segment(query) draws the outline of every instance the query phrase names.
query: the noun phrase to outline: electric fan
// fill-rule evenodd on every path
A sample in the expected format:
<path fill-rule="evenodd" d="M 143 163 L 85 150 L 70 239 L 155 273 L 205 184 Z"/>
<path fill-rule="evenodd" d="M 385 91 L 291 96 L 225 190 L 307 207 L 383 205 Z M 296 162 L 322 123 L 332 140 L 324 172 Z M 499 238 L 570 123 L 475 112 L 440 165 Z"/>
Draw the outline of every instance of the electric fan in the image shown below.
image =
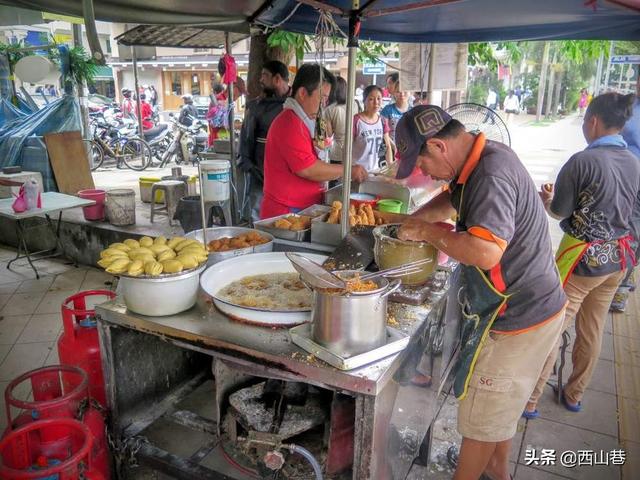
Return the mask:
<path fill-rule="evenodd" d="M 469 132 L 480 132 L 484 133 L 487 139 L 503 143 L 509 146 L 511 145 L 510 135 L 507 126 L 498 113 L 491 109 L 482 105 L 473 103 L 461 103 L 449 107 L 445 110 L 450 114 L 452 118 L 461 122 Z"/>

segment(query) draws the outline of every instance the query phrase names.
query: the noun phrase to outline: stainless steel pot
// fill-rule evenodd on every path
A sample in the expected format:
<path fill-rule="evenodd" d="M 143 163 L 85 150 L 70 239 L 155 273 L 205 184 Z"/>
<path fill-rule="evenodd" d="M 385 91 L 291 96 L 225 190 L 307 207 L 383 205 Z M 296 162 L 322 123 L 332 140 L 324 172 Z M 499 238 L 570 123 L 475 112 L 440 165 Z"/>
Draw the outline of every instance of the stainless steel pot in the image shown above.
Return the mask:
<path fill-rule="evenodd" d="M 312 336 L 315 341 L 335 353 L 345 357 L 356 355 L 380 347 L 386 343 L 387 331 L 387 296 L 399 287 L 400 281 L 396 280 L 391 283 L 386 278 L 380 278 L 375 280 L 379 288 L 369 292 L 342 294 L 329 293 L 325 291 L 314 290 L 314 305 L 312 315 Z M 341 271 L 341 276 L 357 273 L 354 271 Z"/>
<path fill-rule="evenodd" d="M 205 269 L 206 265 L 202 265 L 194 269 L 184 272 L 153 277 L 138 277 L 120 276 L 117 293 L 121 294 L 128 309 L 138 314 L 150 316 L 163 316 L 176 314 L 191 308 L 197 300 L 200 273 Z"/>

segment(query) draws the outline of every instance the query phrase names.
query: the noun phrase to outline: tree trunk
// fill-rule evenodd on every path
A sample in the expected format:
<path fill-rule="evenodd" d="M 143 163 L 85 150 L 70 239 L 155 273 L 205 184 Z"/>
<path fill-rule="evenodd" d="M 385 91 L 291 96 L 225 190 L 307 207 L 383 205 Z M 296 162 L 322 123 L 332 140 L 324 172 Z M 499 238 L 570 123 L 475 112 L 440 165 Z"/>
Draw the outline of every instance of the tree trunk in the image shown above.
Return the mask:
<path fill-rule="evenodd" d="M 562 71 L 558 72 L 558 76 L 555 85 L 555 89 L 553 97 L 552 107 L 553 113 L 558 112 L 558 107 L 559 103 L 562 84 L 564 73 L 565 72 Z"/>
<path fill-rule="evenodd" d="M 268 60 L 277 60 L 282 62 L 288 66 L 293 56 L 293 50 L 286 51 L 278 47 L 272 48 L 268 47 L 267 39 L 268 35 L 261 33 L 251 35 L 249 55 L 249 66 L 247 78 L 247 100 L 257 98 L 263 92 L 259 82 L 263 64 Z"/>
<path fill-rule="evenodd" d="M 544 49 L 538 88 L 538 95 L 536 109 L 536 121 L 539 122 L 541 118 L 544 97 L 546 84 L 546 80 L 549 60 L 550 42 L 546 41 L 544 44 Z"/>
<path fill-rule="evenodd" d="M 550 66 L 549 82 L 547 91 L 546 100 L 545 116 L 548 118 L 553 117 L 555 113 L 552 108 L 552 103 L 554 91 L 556 73 L 555 68 L 557 53 L 554 48 L 553 59 Z"/>

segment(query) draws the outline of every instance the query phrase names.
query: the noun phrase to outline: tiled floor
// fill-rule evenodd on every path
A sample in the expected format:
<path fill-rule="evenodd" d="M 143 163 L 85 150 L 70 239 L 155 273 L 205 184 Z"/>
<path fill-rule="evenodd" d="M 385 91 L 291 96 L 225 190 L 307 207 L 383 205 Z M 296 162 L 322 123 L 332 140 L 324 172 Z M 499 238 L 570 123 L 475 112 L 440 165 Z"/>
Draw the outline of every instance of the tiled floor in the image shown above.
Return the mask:
<path fill-rule="evenodd" d="M 517 480 L 546 480 L 575 479 L 614 480 L 620 478 L 620 468 L 615 466 L 603 466 L 567 468 L 559 465 L 526 465 L 525 456 L 526 449 L 555 449 L 558 455 L 564 451 L 625 449 L 628 458 L 622 479 L 632 480 L 640 467 L 640 380 L 637 372 L 640 367 L 640 326 L 638 322 L 638 298 L 634 298 L 626 315 L 609 316 L 600 359 L 590 386 L 583 400 L 584 410 L 578 414 L 571 413 L 555 403 L 551 388 L 547 388 L 539 407 L 541 418 L 531 421 L 521 420 L 514 441 L 512 455 L 512 473 Z M 0 392 L 4 390 L 9 381 L 25 371 L 58 362 L 56 343 L 62 328 L 60 309 L 63 300 L 79 291 L 94 289 L 111 289 L 112 276 L 93 268 L 73 266 L 60 259 L 39 261 L 37 265 L 42 277 L 37 281 L 28 265 L 15 266 L 14 271 L 6 270 L 6 263 L 16 253 L 0 246 Z M 456 402 L 451 398 L 442 410 L 434 432 L 435 444 L 432 454 L 433 463 L 428 467 L 414 466 L 409 478 L 413 480 L 451 478 L 452 472 L 446 466 L 446 449 L 460 440 L 455 428 Z M 4 403 L 0 401 L 0 428 L 4 429 L 6 422 Z M 568 352 L 566 369 L 567 375 L 571 370 L 571 358 Z"/>
<path fill-rule="evenodd" d="M 13 264 L 11 271 L 6 268 L 7 261 L 15 255 L 14 251 L 0 247 L 0 391 L 4 392 L 5 388 L 10 381 L 26 371 L 44 366 L 58 363 L 58 357 L 56 343 L 62 330 L 61 305 L 65 299 L 79 291 L 95 289 L 111 289 L 112 276 L 91 267 L 76 267 L 61 259 L 42 260 L 35 263 L 42 277 L 36 280 L 30 267 L 21 260 Z M 4 430 L 7 421 L 3 399 L 0 403 L 0 430 Z"/>

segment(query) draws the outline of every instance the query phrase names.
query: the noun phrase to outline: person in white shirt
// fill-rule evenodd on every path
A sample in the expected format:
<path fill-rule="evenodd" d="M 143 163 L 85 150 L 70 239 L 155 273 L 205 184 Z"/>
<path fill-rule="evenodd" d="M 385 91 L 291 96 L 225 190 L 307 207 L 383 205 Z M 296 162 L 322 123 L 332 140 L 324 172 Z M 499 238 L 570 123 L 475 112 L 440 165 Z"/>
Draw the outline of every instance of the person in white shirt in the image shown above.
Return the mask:
<path fill-rule="evenodd" d="M 497 94 L 494 89 L 490 86 L 486 101 L 486 106 L 494 111 L 497 107 Z"/>
<path fill-rule="evenodd" d="M 520 104 L 518 98 L 515 94 L 513 90 L 509 90 L 508 94 L 504 101 L 504 109 L 506 113 L 506 122 L 509 123 L 514 114 L 519 114 Z"/>

